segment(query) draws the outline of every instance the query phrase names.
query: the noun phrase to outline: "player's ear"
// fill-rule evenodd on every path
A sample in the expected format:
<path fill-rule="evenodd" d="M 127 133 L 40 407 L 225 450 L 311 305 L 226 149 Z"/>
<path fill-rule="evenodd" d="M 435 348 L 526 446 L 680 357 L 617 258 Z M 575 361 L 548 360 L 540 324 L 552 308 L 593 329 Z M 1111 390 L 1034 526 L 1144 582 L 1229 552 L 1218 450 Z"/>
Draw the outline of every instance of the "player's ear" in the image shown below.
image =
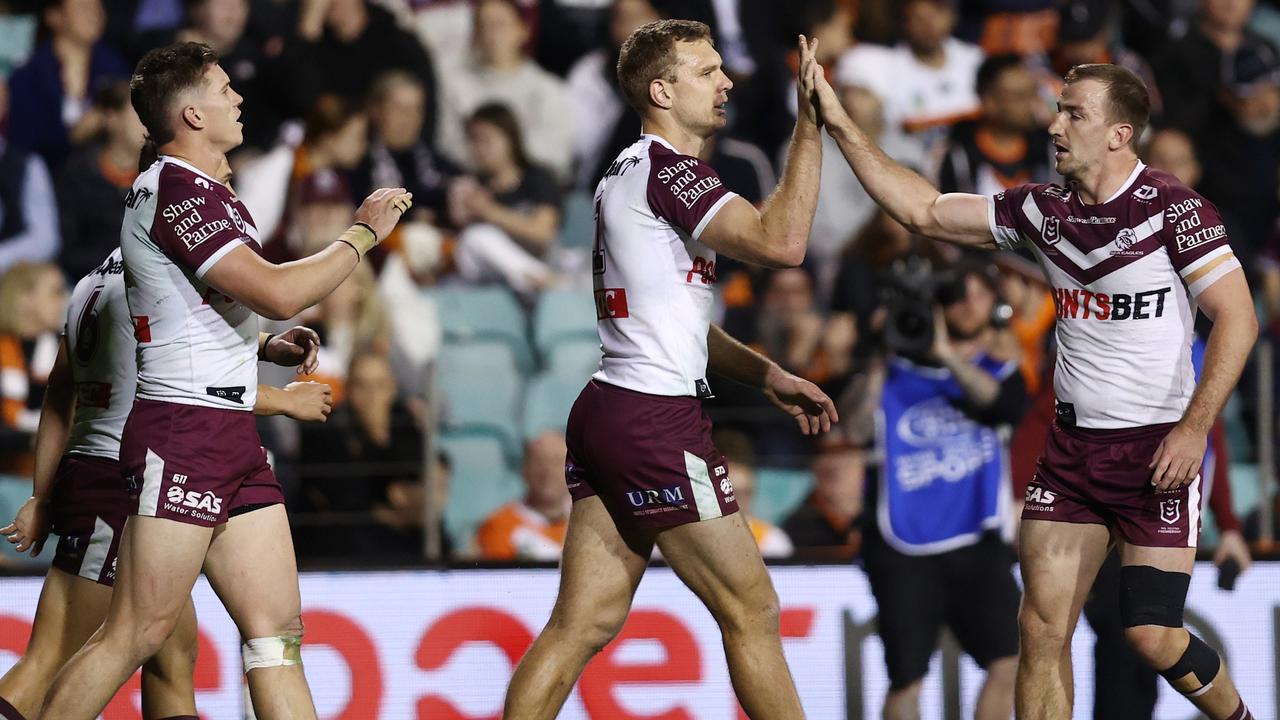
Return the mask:
<path fill-rule="evenodd" d="M 1125 123 L 1113 125 L 1108 146 L 1112 150 L 1118 150 L 1133 140 L 1133 127 Z"/>
<path fill-rule="evenodd" d="M 672 109 L 674 102 L 671 95 L 668 81 L 662 78 L 654 78 L 650 83 L 648 88 L 650 101 L 656 106 L 665 109 Z"/>
<path fill-rule="evenodd" d="M 194 130 L 199 130 L 205 128 L 205 121 L 199 109 L 194 105 L 187 105 L 182 108 L 181 117 L 184 123 L 190 128 Z"/>

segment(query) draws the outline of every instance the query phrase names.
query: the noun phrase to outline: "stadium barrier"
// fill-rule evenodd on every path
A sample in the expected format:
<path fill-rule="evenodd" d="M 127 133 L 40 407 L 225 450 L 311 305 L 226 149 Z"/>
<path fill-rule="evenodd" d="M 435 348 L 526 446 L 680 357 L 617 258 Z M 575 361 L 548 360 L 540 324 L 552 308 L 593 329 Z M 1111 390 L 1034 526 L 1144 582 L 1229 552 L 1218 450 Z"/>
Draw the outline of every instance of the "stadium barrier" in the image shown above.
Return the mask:
<path fill-rule="evenodd" d="M 305 573 L 302 578 L 306 638 L 303 655 L 321 718 L 336 720 L 465 720 L 498 718 L 512 667 L 539 631 L 554 602 L 558 575 L 554 569 Z M 560 717 L 570 720 L 737 720 L 744 717 L 735 705 L 715 623 L 667 568 L 652 568 L 641 585 L 631 617 L 621 636 L 590 664 Z M 862 572 L 853 566 L 777 566 L 771 570 L 781 598 L 784 645 L 809 718 L 819 720 L 876 718 L 887 687 L 880 641 L 875 634 L 875 606 Z M 1194 577 L 1188 607 L 1188 622 L 1210 643 L 1224 650 L 1239 686 L 1258 717 L 1276 717 L 1277 668 L 1280 654 L 1280 563 L 1258 563 L 1241 578 L 1233 594 L 1217 589 L 1215 569 L 1203 563 Z M 198 703 L 204 720 L 229 720 L 245 716 L 237 632 L 203 578 L 194 592 L 200 625 L 200 652 L 196 678 Z M 934 656 L 923 694 L 922 718 L 945 720 L 970 717 L 982 675 L 975 665 L 952 649 Z M 25 644 L 40 588 L 39 577 L 0 579 L 0 672 L 6 670 Z M 1092 701 L 1092 636 L 1083 620 L 1075 639 L 1076 717 L 1088 717 Z M 103 715 L 104 720 L 140 720 L 137 675 Z M 1189 703 L 1162 686 L 1157 719 L 1190 720 L 1197 716 Z"/>

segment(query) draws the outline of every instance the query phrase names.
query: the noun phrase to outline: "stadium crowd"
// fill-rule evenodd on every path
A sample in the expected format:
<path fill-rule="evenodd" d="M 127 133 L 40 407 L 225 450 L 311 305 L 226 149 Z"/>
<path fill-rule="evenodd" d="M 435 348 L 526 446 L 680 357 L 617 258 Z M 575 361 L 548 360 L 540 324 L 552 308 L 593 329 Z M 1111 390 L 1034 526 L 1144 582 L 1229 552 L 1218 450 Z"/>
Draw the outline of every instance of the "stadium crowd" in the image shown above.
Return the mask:
<path fill-rule="evenodd" d="M 136 176 L 144 131 L 129 103 L 129 70 L 148 49 L 178 39 L 212 45 L 243 101 L 245 143 L 231 158 L 235 190 L 253 214 L 270 260 L 309 256 L 350 226 L 357 203 L 375 187 L 404 186 L 415 196 L 413 212 L 338 291 L 281 328 L 305 323 L 323 338 L 317 380 L 332 385 L 337 409 L 325 425 L 262 418 L 262 433 L 287 494 L 302 562 L 420 564 L 428 546 L 445 559 L 555 560 L 563 542 L 570 500 L 563 481 L 564 427 L 570 405 L 600 356 L 594 321 L 614 308 L 591 288 L 592 189 L 613 158 L 640 133 L 613 74 L 622 41 L 639 25 L 664 16 L 708 22 L 733 82 L 727 127 L 705 151 L 729 189 L 759 205 L 774 186 L 794 116 L 794 39 L 799 32 L 820 39 L 820 59 L 850 115 L 897 160 L 921 171 L 943 190 L 993 194 L 1019 183 L 1055 180 L 1048 126 L 1063 73 L 1077 63 L 1115 62 L 1143 76 L 1157 100 L 1143 148 L 1146 163 L 1169 171 L 1217 205 L 1250 278 L 1269 338 L 1280 334 L 1280 6 L 1251 0 L 1167 0 L 1115 3 L 1098 0 L 379 0 L 112 0 L 0 0 L 0 508 L 4 521 L 29 494 L 32 440 L 70 286 L 117 248 L 126 192 Z M 1052 411 L 1053 323 L 1067 299 L 1054 297 L 1031 259 L 1011 252 L 974 259 L 910 233 L 875 206 L 826 135 L 820 194 L 807 260 L 801 267 L 764 272 L 724 259 L 705 273 L 717 281 L 724 329 L 840 399 L 842 431 L 812 442 L 755 394 L 713 376 L 711 408 L 741 506 L 766 557 L 852 558 L 859 552 L 885 447 L 877 426 L 886 357 L 916 353 L 938 359 L 940 336 L 971 340 L 980 333 L 984 352 L 1017 369 L 993 419 L 1008 500 L 1019 507 Z M 1250 367 L 1215 446 L 1220 485 L 1256 494 L 1256 425 L 1262 402 Z M 1237 520 L 1229 497 L 1214 504 L 1218 533 L 1233 542 L 1261 531 L 1253 514 Z M 928 343 L 913 350 L 912 302 L 926 311 Z M 971 267 L 947 296 L 947 270 Z"/>

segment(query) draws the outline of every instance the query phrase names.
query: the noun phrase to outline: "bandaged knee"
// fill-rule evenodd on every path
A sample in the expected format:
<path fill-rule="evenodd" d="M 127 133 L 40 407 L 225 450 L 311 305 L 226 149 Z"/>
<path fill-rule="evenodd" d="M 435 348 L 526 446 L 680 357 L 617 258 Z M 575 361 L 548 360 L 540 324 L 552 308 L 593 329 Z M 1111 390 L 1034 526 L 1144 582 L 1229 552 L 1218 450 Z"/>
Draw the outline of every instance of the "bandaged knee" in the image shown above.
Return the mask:
<path fill-rule="evenodd" d="M 1190 574 L 1164 571 L 1148 566 L 1135 565 L 1121 567 L 1120 611 L 1123 623 L 1126 628 L 1150 625 L 1177 628 L 1182 628 L 1185 601 L 1189 586 Z"/>
<path fill-rule="evenodd" d="M 1213 680 L 1217 675 L 1221 667 L 1221 659 L 1217 652 L 1192 633 L 1187 649 L 1179 660 L 1171 667 L 1159 673 L 1175 688 L 1190 699 L 1208 692 L 1213 686 Z M 1189 675 L 1194 677 L 1194 682 L 1188 683 L 1183 681 Z"/>
<path fill-rule="evenodd" d="M 260 668 L 301 665 L 301 650 L 302 635 L 282 635 L 273 637 L 249 639 L 242 647 L 242 654 L 245 673 Z"/>

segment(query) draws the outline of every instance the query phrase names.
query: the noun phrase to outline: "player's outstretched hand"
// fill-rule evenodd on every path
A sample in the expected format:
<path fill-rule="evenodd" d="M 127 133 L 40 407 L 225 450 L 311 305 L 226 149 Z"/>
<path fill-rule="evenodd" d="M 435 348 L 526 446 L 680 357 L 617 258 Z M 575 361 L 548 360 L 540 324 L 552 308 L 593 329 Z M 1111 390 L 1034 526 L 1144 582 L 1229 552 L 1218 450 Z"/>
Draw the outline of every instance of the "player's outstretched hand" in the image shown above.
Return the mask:
<path fill-rule="evenodd" d="M 264 358 L 273 364 L 289 367 L 296 367 L 298 375 L 310 375 L 318 369 L 318 352 L 320 344 L 318 334 L 312 329 L 302 326 L 296 326 L 274 336 L 264 346 Z"/>
<path fill-rule="evenodd" d="M 1176 489 L 1190 483 L 1200 471 L 1207 446 L 1207 435 L 1178 424 L 1167 434 L 1158 447 L 1149 465 L 1153 472 L 1151 482 L 1157 491 Z"/>
<path fill-rule="evenodd" d="M 839 420 L 833 401 L 814 384 L 785 371 L 775 364 L 766 378 L 764 393 L 772 403 L 795 418 L 803 434 L 808 435 L 831 430 L 831 424 Z"/>
<path fill-rule="evenodd" d="M 285 414 L 295 420 L 311 422 L 325 422 L 332 411 L 333 400 L 331 387 L 326 384 L 308 381 L 288 383 L 282 390 L 286 395 Z"/>
<path fill-rule="evenodd" d="M 1221 533 L 1219 537 L 1218 546 L 1213 558 L 1215 566 L 1221 566 L 1228 560 L 1235 560 L 1241 574 L 1248 569 L 1252 562 L 1250 550 L 1240 530 L 1229 530 Z"/>
<path fill-rule="evenodd" d="M 816 58 L 816 50 L 818 46 L 818 38 L 808 40 L 805 35 L 800 34 L 798 40 L 799 65 L 797 75 L 798 108 L 799 116 L 816 125 L 821 125 L 822 121 L 817 102 L 816 89 L 816 75 L 824 73 Z"/>
<path fill-rule="evenodd" d="M 376 235 L 378 243 L 385 240 L 395 228 L 402 215 L 412 207 L 412 193 L 407 192 L 405 188 L 383 188 L 376 190 L 367 197 L 356 212 L 355 221 L 369 226 Z"/>
<path fill-rule="evenodd" d="M 33 496 L 22 505 L 12 522 L 0 529 L 0 534 L 5 535 L 9 543 L 14 544 L 17 552 L 22 553 L 30 549 L 30 554 L 33 558 L 41 553 L 49 532 L 48 506 L 47 502 Z"/>

